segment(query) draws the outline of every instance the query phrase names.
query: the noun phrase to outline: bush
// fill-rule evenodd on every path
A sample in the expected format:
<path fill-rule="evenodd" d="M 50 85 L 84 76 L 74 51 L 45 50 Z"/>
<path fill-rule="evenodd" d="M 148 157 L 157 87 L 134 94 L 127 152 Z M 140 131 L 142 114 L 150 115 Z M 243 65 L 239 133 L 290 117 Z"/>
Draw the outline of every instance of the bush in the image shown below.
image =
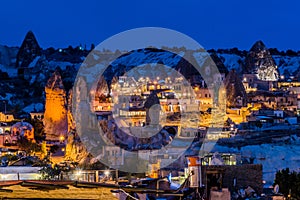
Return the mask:
<path fill-rule="evenodd" d="M 25 137 L 24 136 L 20 136 L 18 139 L 18 146 L 21 150 L 25 151 L 27 155 L 28 155 L 32 154 L 30 153 L 41 152 L 41 146 L 38 144 L 29 140 Z"/>
<path fill-rule="evenodd" d="M 49 166 L 45 166 L 40 169 L 39 171 L 41 175 L 41 179 L 44 180 L 58 180 L 59 178 L 59 176 L 61 172 L 60 168 L 56 165 L 53 167 Z"/>

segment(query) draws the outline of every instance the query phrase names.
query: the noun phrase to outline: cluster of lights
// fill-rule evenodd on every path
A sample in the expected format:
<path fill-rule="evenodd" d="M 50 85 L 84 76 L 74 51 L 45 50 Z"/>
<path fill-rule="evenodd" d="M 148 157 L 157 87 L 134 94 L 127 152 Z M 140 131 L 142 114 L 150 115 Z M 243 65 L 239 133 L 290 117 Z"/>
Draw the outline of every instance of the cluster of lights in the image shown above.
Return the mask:
<path fill-rule="evenodd" d="M 7 175 L 5 174 L 0 174 L 0 180 L 6 180 L 7 179 Z"/>
<path fill-rule="evenodd" d="M 75 174 L 77 177 L 81 176 L 82 175 L 82 171 L 81 170 L 77 170 Z"/>
<path fill-rule="evenodd" d="M 105 176 L 109 176 L 110 175 L 110 171 L 109 170 L 105 170 L 104 173 Z"/>
<path fill-rule="evenodd" d="M 64 136 L 60 136 L 60 141 L 61 141 L 65 140 Z"/>

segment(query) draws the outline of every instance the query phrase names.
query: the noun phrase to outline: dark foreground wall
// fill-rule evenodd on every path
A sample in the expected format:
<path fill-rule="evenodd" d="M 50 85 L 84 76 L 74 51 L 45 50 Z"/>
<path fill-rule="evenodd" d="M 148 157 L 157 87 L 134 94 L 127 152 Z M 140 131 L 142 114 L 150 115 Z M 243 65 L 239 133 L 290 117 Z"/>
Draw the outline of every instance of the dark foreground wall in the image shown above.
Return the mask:
<path fill-rule="evenodd" d="M 261 194 L 263 189 L 262 176 L 263 178 L 262 169 L 262 165 L 254 164 L 247 164 L 243 165 L 237 165 L 213 166 L 203 166 L 202 169 L 202 174 L 206 174 L 221 173 L 223 174 L 222 177 L 223 178 L 222 185 L 223 188 L 228 188 L 230 191 L 234 191 L 236 189 L 245 188 L 249 186 L 253 188 L 257 193 Z M 203 175 L 203 184 L 206 184 L 206 178 L 208 177 Z M 236 187 L 234 187 L 234 179 L 236 179 Z"/>

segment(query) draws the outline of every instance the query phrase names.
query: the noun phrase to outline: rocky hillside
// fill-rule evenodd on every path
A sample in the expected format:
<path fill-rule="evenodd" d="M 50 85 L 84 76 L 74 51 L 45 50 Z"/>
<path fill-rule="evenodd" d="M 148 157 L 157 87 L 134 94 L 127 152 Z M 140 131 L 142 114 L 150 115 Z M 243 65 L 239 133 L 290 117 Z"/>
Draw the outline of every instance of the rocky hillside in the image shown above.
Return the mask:
<path fill-rule="evenodd" d="M 266 65 L 270 67 L 270 74 L 274 79 L 277 75 L 278 77 L 276 78 L 285 79 L 296 77 L 300 70 L 300 51 L 297 52 L 292 50 L 280 51 L 275 48 L 268 48 L 261 41 L 257 41 L 252 47 L 249 52 L 244 50 L 238 50 L 237 48 L 227 49 L 209 50 L 210 53 L 216 53 L 223 63 L 228 70 L 235 69 L 237 73 L 253 73 L 257 72 L 259 67 L 262 67 L 261 70 L 266 69 Z"/>
<path fill-rule="evenodd" d="M 16 114 L 27 113 L 33 111 L 43 111 L 45 102 L 45 85 L 50 77 L 56 69 L 60 72 L 65 91 L 69 91 L 72 87 L 77 72 L 81 64 L 90 51 L 85 49 L 81 46 L 55 49 L 51 47 L 47 49 L 42 49 L 39 44 L 34 34 L 30 31 L 26 35 L 20 47 L 9 47 L 0 45 L 0 111 L 4 111 L 4 103 L 8 110 Z M 273 48 L 268 49 L 261 41 L 257 41 L 249 51 L 241 51 L 236 48 L 212 50 L 208 51 L 218 67 L 219 71 L 226 74 L 233 69 L 239 76 L 243 73 L 257 73 L 262 80 L 275 80 L 279 78 L 290 79 L 300 77 L 300 52 L 295 52 L 291 50 L 284 52 Z M 191 65 L 183 59 L 170 53 L 151 52 L 145 49 L 141 51 L 137 51 L 126 56 L 119 57 L 104 74 L 106 79 L 111 79 L 112 77 L 123 73 L 125 68 L 126 70 L 143 63 L 152 63 L 157 61 L 162 64 L 171 65 L 186 76 L 190 76 L 195 74 Z M 203 50 L 183 52 L 179 47 L 173 50 L 185 58 L 195 61 L 205 63 L 203 56 Z M 101 59 L 110 55 L 119 55 L 121 51 L 111 52 L 106 50 L 95 55 L 95 63 L 100 56 Z M 147 70 L 146 74 L 150 72 L 155 76 L 160 75 L 155 71 Z"/>
<path fill-rule="evenodd" d="M 66 90 L 67 92 L 72 86 L 77 72 L 82 62 L 90 51 L 84 50 L 81 46 L 74 48 L 70 46 L 70 47 L 63 49 L 57 49 L 51 48 L 45 49 L 41 49 L 33 33 L 30 30 L 26 35 L 22 43 L 21 47 L 14 47 L 0 46 L 0 111 L 4 111 L 4 103 L 7 108 L 7 110 L 15 114 L 25 114 L 34 111 L 44 111 L 45 97 L 45 86 L 48 80 L 56 69 L 59 70 Z"/>

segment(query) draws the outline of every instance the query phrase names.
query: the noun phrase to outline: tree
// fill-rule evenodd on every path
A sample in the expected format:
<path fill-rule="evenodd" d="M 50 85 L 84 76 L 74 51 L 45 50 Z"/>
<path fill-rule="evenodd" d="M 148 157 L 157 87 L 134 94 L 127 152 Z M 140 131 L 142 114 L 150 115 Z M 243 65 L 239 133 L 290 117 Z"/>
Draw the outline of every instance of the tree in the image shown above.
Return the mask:
<path fill-rule="evenodd" d="M 288 197 L 290 190 L 291 192 L 291 197 L 296 199 L 300 199 L 300 173 L 298 173 L 294 171 L 291 172 L 288 167 L 285 169 L 277 171 L 277 172 L 275 176 L 274 185 L 278 184 L 280 189 L 279 191 L 286 197 Z"/>
<path fill-rule="evenodd" d="M 297 56 L 297 52 L 294 51 L 290 49 L 289 48 L 286 52 L 287 56 Z"/>
<path fill-rule="evenodd" d="M 58 145 L 54 145 L 50 147 L 50 152 L 53 153 L 57 152 L 59 150 L 59 146 Z"/>
<path fill-rule="evenodd" d="M 46 135 L 44 129 L 44 125 L 42 121 L 38 119 L 33 119 L 29 118 L 29 119 L 24 120 L 29 123 L 33 126 L 34 130 L 34 137 L 37 142 L 41 142 L 41 141 L 45 140 Z"/>
<path fill-rule="evenodd" d="M 280 53 L 277 48 L 269 48 L 269 51 L 271 55 L 280 55 Z"/>
<path fill-rule="evenodd" d="M 8 164 L 9 162 L 18 160 L 19 158 L 19 156 L 10 154 L 8 154 L 0 157 L 1 165 L 5 162 Z"/>
<path fill-rule="evenodd" d="M 13 108 L 11 112 L 12 112 L 12 114 L 16 115 L 21 112 L 22 108 L 21 110 L 21 105 L 20 104 L 16 104 Z"/>
<path fill-rule="evenodd" d="M 44 180 L 55 180 L 59 179 L 59 176 L 61 172 L 61 168 L 60 170 L 59 166 L 55 165 L 54 167 L 51 167 L 51 165 L 46 166 L 42 167 L 39 171 L 41 175 L 41 179 Z"/>
<path fill-rule="evenodd" d="M 19 136 L 18 141 L 19 142 L 17 142 L 20 149 L 25 151 L 27 155 L 28 154 L 31 154 L 37 152 L 41 152 L 41 146 L 36 143 L 31 141 L 32 140 L 28 140 L 26 137 L 22 136 Z"/>
<path fill-rule="evenodd" d="M 263 125 L 261 121 L 257 121 L 256 120 L 255 125 L 257 128 L 262 128 Z"/>

